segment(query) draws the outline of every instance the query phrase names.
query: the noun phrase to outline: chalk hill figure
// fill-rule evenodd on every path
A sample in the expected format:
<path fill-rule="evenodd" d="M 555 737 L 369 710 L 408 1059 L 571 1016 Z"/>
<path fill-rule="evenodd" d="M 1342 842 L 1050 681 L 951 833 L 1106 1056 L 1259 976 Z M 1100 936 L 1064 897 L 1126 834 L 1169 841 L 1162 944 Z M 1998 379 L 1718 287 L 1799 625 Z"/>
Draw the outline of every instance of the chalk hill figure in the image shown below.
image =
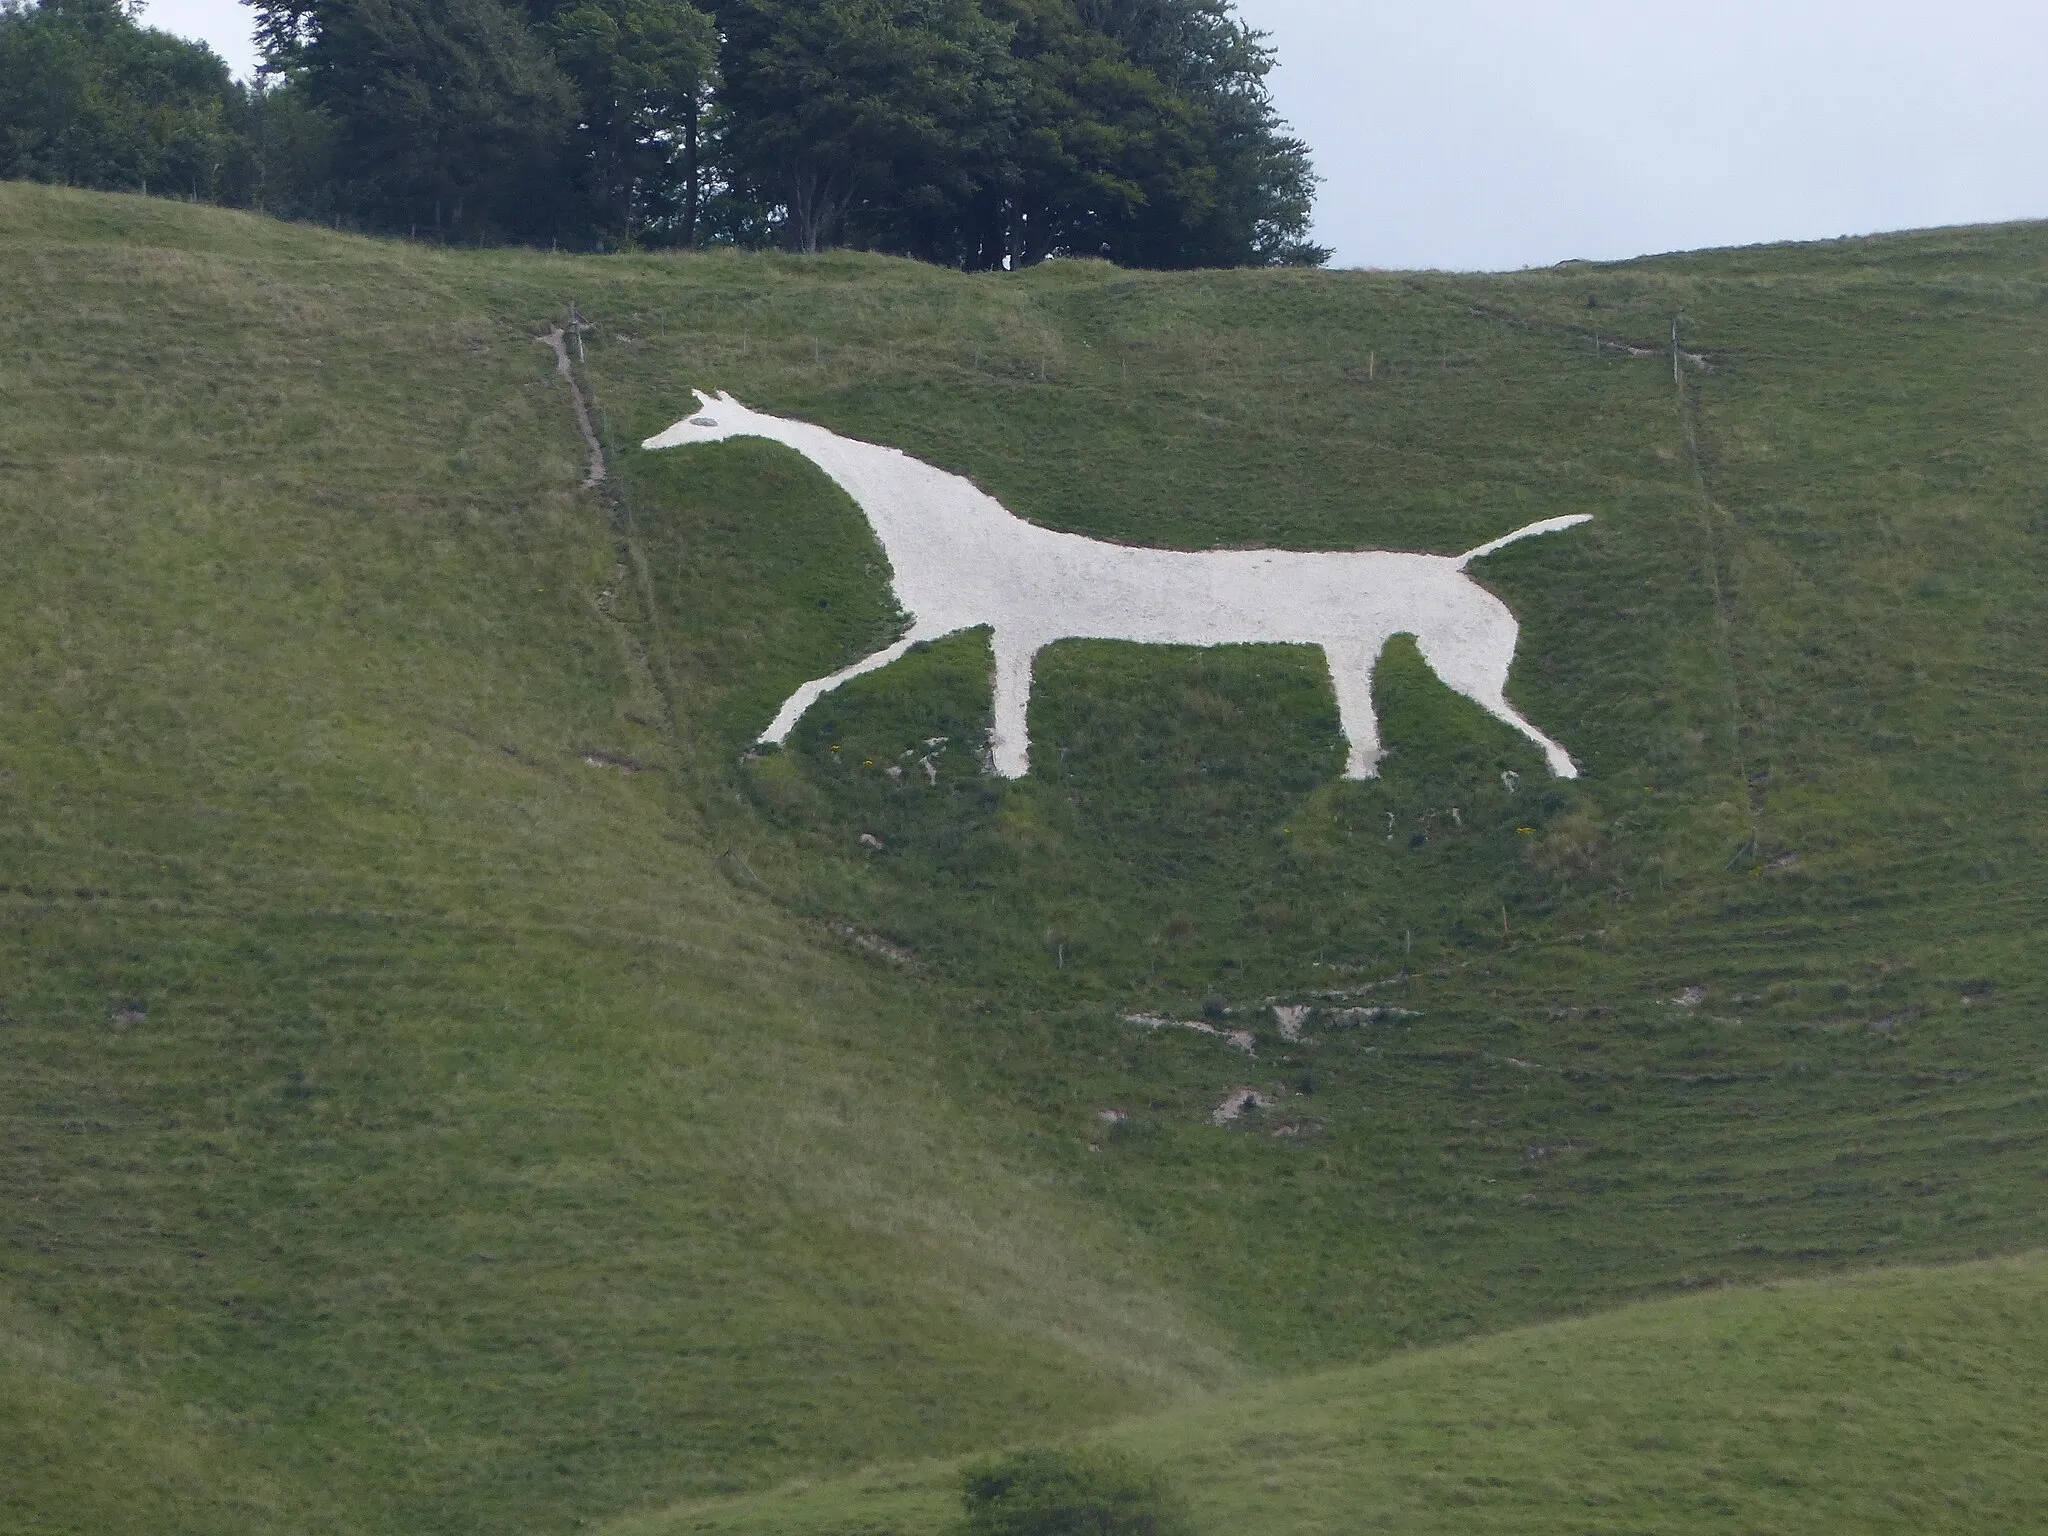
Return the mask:
<path fill-rule="evenodd" d="M 728 395 L 695 392 L 701 409 L 641 444 L 649 451 L 754 436 L 780 442 L 807 457 L 848 493 L 866 515 L 891 564 L 896 597 L 912 622 L 898 641 L 837 672 L 805 683 L 785 701 L 759 740 L 781 744 L 813 703 L 852 678 L 888 665 L 915 644 L 974 627 L 991 626 L 994 663 L 993 767 L 1003 777 L 1022 777 L 1030 766 L 1027 717 L 1034 657 L 1054 640 L 1083 638 L 1200 646 L 1234 643 L 1286 643 L 1319 645 L 1328 659 L 1348 748 L 1346 778 L 1372 778 L 1382 754 L 1371 696 L 1372 671 L 1387 640 L 1408 633 L 1440 679 L 1536 743 L 1557 777 L 1577 777 L 1571 756 L 1508 705 L 1503 693 L 1519 628 L 1508 607 L 1464 573 L 1468 563 L 1521 539 L 1588 522 L 1585 514 L 1540 520 L 1457 556 L 1375 551 L 1224 550 L 1191 552 L 1119 545 L 1043 528 L 1018 518 L 969 481 L 890 448 L 846 438 L 819 426 L 751 411 Z"/>

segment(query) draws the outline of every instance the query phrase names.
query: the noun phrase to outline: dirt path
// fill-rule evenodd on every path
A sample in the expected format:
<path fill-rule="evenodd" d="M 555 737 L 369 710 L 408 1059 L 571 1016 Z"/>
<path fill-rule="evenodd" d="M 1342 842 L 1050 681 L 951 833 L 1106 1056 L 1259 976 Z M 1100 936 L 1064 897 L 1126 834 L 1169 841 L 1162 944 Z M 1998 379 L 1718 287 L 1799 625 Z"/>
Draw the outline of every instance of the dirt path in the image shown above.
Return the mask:
<path fill-rule="evenodd" d="M 572 370 L 565 333 L 559 326 L 555 326 L 534 340 L 549 347 L 555 352 L 558 373 L 568 384 L 572 392 L 576 421 L 589 450 L 589 467 L 581 488 L 590 489 L 603 485 L 606 473 L 604 458 L 592 421 L 585 396 Z"/>

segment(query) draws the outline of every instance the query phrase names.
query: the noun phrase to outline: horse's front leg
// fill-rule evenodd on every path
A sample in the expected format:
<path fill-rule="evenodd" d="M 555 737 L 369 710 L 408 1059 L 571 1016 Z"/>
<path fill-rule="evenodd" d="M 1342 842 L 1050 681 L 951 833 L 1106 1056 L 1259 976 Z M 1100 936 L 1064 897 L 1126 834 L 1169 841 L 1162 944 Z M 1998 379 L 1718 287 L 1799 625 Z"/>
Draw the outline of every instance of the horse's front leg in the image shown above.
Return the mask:
<path fill-rule="evenodd" d="M 1377 765 L 1383 756 L 1372 698 L 1372 677 L 1385 639 L 1325 643 L 1324 648 L 1340 713 L 1340 724 L 1349 742 L 1344 778 L 1359 780 L 1377 777 Z"/>
<path fill-rule="evenodd" d="M 853 678 L 885 666 L 904 655 L 917 641 L 937 638 L 914 627 L 895 643 L 828 676 L 804 683 L 784 702 L 769 726 L 758 739 L 762 744 L 784 744 L 800 719 L 817 700 Z"/>
<path fill-rule="evenodd" d="M 1023 778 L 1029 771 L 1028 711 L 1035 655 L 1045 642 L 1040 638 L 997 627 L 991 640 L 994 657 L 994 717 L 990 742 L 992 767 L 997 775 L 1007 778 Z"/>

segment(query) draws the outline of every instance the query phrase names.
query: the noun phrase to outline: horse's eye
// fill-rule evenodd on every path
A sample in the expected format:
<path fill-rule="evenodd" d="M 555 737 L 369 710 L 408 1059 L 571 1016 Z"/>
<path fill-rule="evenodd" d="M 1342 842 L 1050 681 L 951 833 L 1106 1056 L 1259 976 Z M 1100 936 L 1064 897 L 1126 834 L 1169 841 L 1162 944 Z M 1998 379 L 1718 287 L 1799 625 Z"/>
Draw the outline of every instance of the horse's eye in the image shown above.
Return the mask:
<path fill-rule="evenodd" d="M 716 427 L 717 423 L 715 419 L 702 416 L 688 419 L 690 425 L 702 427 Z"/>

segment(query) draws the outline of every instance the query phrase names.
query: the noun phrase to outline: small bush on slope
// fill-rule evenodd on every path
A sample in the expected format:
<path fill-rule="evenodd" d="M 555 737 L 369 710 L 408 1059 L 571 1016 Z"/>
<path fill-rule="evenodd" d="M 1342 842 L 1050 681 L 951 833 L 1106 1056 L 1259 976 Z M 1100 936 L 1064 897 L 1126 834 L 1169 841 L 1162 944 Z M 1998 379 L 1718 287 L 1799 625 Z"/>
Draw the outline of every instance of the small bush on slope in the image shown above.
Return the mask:
<path fill-rule="evenodd" d="M 1187 1536 L 1192 1529 L 1187 1508 L 1157 1469 L 1147 1468 L 1124 1453 L 1102 1448 L 1074 1447 L 1025 1450 L 971 1465 L 961 1475 L 965 1519 L 957 1529 L 957 1536 Z"/>

